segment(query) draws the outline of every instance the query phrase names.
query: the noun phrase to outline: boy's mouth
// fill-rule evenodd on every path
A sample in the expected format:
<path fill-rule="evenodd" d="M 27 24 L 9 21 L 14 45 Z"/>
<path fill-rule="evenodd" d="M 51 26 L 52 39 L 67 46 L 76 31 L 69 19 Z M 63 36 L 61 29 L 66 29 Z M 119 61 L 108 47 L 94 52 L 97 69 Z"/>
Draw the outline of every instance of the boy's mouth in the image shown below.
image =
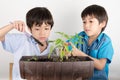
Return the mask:
<path fill-rule="evenodd" d="M 44 41 L 46 41 L 46 37 L 40 37 L 39 40 Z"/>
<path fill-rule="evenodd" d="M 86 32 L 91 31 L 89 29 L 85 29 Z"/>

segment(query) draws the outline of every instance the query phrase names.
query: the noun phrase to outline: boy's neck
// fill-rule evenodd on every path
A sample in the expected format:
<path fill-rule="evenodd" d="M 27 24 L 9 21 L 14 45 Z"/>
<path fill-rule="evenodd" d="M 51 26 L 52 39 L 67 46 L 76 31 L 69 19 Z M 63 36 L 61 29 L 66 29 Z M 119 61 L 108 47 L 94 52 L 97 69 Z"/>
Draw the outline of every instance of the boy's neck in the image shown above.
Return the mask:
<path fill-rule="evenodd" d="M 42 42 L 42 43 L 44 46 L 39 45 L 39 46 L 41 53 L 47 48 L 48 44 L 47 42 Z"/>
<path fill-rule="evenodd" d="M 96 40 L 99 35 L 95 35 L 97 36 L 90 36 L 88 40 L 88 45 L 90 46 L 93 42 L 94 41 Z"/>

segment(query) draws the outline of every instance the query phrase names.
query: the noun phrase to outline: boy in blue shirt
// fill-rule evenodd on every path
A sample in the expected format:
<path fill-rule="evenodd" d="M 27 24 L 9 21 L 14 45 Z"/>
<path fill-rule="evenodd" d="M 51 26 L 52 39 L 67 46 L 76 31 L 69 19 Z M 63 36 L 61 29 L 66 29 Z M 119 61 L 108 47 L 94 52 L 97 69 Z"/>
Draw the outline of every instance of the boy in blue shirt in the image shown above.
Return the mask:
<path fill-rule="evenodd" d="M 25 23 L 22 21 L 15 21 L 10 24 L 9 24 L 4 27 L 0 29 L 0 40 L 2 43 L 4 49 L 14 54 L 14 58 L 13 73 L 13 80 L 21 80 L 19 68 L 19 61 L 22 56 L 33 56 L 35 55 L 40 56 L 47 55 L 49 52 L 50 48 L 50 44 L 48 42 L 48 38 L 49 36 L 54 23 L 52 15 L 48 9 L 44 7 L 36 7 L 28 11 L 28 13 L 26 15 L 26 21 L 28 28 L 31 33 L 31 34 L 26 33 L 25 30 Z M 17 33 L 7 34 L 7 33 L 13 29 L 16 29 L 21 32 L 23 32 L 23 34 L 19 34 Z"/>
<path fill-rule="evenodd" d="M 104 33 L 103 32 L 106 27 L 108 19 L 107 13 L 105 9 L 101 6 L 97 5 L 91 5 L 87 7 L 86 7 L 81 14 L 81 16 L 82 18 L 84 31 L 80 32 L 78 35 L 83 37 L 82 40 L 83 44 L 81 44 L 77 38 L 78 37 L 71 38 L 73 39 L 68 40 L 68 42 L 70 42 L 72 46 L 72 55 L 75 56 L 87 56 L 91 58 L 94 62 L 94 73 L 90 80 L 108 80 L 109 67 L 109 63 L 110 64 L 112 60 L 113 54 L 114 53 L 112 43 L 110 38 Z M 75 43 L 78 42 L 78 44 Z"/>

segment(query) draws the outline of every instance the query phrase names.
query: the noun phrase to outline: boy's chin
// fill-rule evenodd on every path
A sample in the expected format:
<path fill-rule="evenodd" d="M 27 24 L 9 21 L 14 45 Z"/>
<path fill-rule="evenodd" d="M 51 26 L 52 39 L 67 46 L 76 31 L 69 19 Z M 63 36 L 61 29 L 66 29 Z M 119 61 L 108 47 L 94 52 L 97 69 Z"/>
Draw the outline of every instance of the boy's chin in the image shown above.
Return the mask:
<path fill-rule="evenodd" d="M 42 38 L 38 40 L 41 42 L 46 42 L 48 40 L 46 38 Z"/>
<path fill-rule="evenodd" d="M 46 42 L 46 40 L 38 40 L 42 43 Z"/>

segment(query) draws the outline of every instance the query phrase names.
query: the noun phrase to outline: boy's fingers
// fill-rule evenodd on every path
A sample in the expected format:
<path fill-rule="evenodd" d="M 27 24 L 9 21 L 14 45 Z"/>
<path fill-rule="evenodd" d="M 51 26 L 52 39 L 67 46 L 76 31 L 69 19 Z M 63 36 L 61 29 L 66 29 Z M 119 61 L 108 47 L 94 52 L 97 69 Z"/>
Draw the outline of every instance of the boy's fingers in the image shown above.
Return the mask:
<path fill-rule="evenodd" d="M 71 44 L 72 48 L 75 48 L 74 44 L 72 42 L 68 42 Z"/>
<path fill-rule="evenodd" d="M 19 23 L 20 28 L 19 26 L 20 29 L 18 29 L 22 32 L 24 32 L 25 28 L 25 25 L 21 23 L 20 25 Z"/>
<path fill-rule="evenodd" d="M 24 22 L 20 21 L 19 21 L 18 22 L 19 31 L 23 32 L 23 31 L 25 27 Z"/>
<path fill-rule="evenodd" d="M 15 21 L 13 22 L 12 23 L 14 28 L 18 30 L 19 31 L 24 32 L 25 30 L 25 25 L 23 21 Z"/>

